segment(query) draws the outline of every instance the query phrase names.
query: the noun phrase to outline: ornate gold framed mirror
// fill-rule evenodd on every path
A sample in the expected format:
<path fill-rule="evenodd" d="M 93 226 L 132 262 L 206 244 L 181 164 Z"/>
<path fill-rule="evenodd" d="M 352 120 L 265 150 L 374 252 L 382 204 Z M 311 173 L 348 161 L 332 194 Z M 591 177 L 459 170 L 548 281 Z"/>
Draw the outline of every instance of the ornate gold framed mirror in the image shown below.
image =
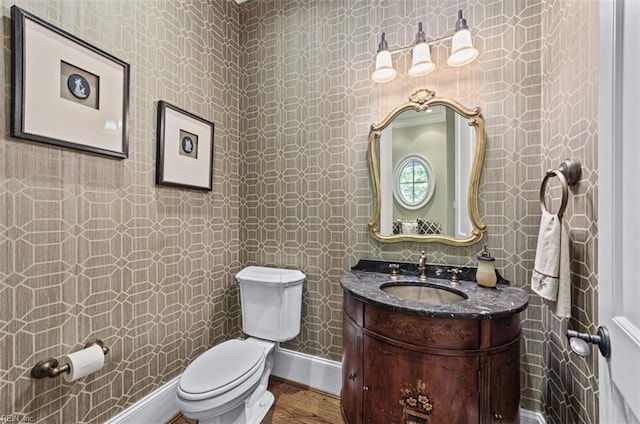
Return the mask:
<path fill-rule="evenodd" d="M 419 242 L 439 242 L 456 246 L 469 245 L 480 241 L 487 226 L 481 222 L 478 211 L 478 188 L 485 150 L 484 121 L 479 107 L 469 109 L 452 99 L 435 97 L 435 92 L 422 88 L 411 95 L 408 102 L 394 109 L 381 123 L 372 125 L 369 134 L 369 161 L 375 198 L 375 210 L 369 225 L 369 230 L 373 238 L 382 242 L 414 241 Z"/>

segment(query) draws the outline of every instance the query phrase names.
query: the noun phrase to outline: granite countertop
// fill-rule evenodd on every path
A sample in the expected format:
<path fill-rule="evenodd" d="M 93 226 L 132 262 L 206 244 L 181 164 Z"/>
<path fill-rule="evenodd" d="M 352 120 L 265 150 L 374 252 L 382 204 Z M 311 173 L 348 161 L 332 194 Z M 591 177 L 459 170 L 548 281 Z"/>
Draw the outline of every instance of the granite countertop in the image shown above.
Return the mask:
<path fill-rule="evenodd" d="M 511 286 L 508 281 L 499 276 L 496 288 L 488 288 L 480 286 L 474 281 L 469 281 L 471 275 L 475 275 L 475 267 L 457 267 L 463 270 L 461 280 L 457 286 L 451 285 L 448 279 L 440 278 L 452 266 L 428 264 L 428 281 L 420 282 L 414 270 L 413 264 L 404 264 L 400 262 L 392 262 L 401 264 L 401 275 L 393 281 L 388 271 L 388 261 L 360 261 L 352 270 L 341 278 L 341 286 L 356 298 L 366 303 L 388 309 L 426 317 L 456 319 L 492 319 L 504 317 L 523 311 L 528 305 L 528 295 L 523 289 Z M 388 294 L 381 290 L 381 286 L 392 284 L 412 284 L 417 285 L 429 285 L 435 287 L 442 287 L 451 291 L 464 293 L 468 298 L 460 302 L 448 304 L 431 304 L 413 300 L 404 299 Z M 379 271 L 383 269 L 387 272 L 371 272 L 370 268 Z"/>

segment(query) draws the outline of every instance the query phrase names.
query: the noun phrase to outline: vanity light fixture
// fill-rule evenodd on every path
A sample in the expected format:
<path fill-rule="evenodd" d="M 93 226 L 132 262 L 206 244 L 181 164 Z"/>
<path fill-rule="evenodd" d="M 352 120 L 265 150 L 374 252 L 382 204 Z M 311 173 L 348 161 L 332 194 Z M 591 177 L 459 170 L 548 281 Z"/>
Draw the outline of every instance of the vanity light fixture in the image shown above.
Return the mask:
<path fill-rule="evenodd" d="M 385 39 L 385 33 L 383 32 L 381 37 L 381 41 L 379 44 L 378 51 L 376 57 L 376 68 L 372 76 L 373 81 L 381 83 L 388 82 L 392 80 L 396 77 L 397 73 L 393 67 L 391 57 L 391 53 L 388 48 L 388 45 Z"/>
<path fill-rule="evenodd" d="M 418 32 L 416 35 L 416 43 L 412 51 L 412 65 L 408 72 L 412 76 L 420 76 L 425 75 L 431 72 L 435 69 L 435 64 L 431 61 L 430 48 L 429 44 L 426 41 L 426 36 L 423 30 L 421 21 L 418 26 Z"/>
<path fill-rule="evenodd" d="M 376 56 L 376 67 L 371 77 L 374 82 L 381 83 L 389 82 L 395 78 L 397 73 L 392 64 L 391 54 L 412 49 L 412 65 L 408 72 L 412 76 L 421 76 L 426 75 L 435 69 L 435 64 L 431 61 L 430 44 L 452 39 L 452 51 L 447 61 L 448 66 L 459 67 L 470 63 L 478 57 L 478 50 L 473 47 L 472 39 L 467 22 L 463 17 L 462 10 L 459 10 L 454 33 L 427 42 L 422 23 L 419 23 L 415 44 L 390 51 L 383 31 Z"/>
<path fill-rule="evenodd" d="M 448 65 L 454 67 L 464 66 L 477 58 L 478 54 L 478 50 L 473 47 L 471 36 L 467 22 L 463 17 L 462 10 L 459 10 L 455 28 L 455 33 L 452 40 L 452 51 L 447 61 Z"/>

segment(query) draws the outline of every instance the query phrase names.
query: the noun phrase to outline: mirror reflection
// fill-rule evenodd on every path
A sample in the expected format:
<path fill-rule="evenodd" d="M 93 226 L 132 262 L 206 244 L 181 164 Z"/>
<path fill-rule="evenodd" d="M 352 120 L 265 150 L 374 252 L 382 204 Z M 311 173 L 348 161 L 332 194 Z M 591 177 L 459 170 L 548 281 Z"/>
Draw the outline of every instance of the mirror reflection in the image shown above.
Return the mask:
<path fill-rule="evenodd" d="M 382 241 L 414 240 L 419 241 L 437 241 L 455 245 L 470 244 L 479 241 L 485 228 L 477 216 L 477 187 L 484 150 L 483 123 L 479 109 L 467 109 L 450 99 L 436 98 L 430 90 L 421 90 L 413 94 L 410 102 L 395 109 L 381 124 L 372 126 L 370 137 L 370 162 L 376 197 L 376 211 L 369 226 L 373 237 Z"/>

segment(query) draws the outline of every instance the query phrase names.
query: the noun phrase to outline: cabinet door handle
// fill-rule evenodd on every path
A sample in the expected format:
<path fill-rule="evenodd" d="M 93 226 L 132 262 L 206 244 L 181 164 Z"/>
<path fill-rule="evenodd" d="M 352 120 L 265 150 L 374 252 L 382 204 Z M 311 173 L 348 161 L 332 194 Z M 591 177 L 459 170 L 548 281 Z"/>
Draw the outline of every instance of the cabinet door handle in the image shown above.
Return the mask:
<path fill-rule="evenodd" d="M 494 413 L 493 416 L 494 420 L 498 422 L 498 423 L 502 423 L 503 419 L 502 415 L 498 413 Z"/>
<path fill-rule="evenodd" d="M 364 394 L 365 393 L 368 393 L 369 391 L 369 386 L 364 386 L 362 390 Z"/>
<path fill-rule="evenodd" d="M 355 373 L 350 373 L 348 376 L 348 380 L 351 380 L 352 381 L 356 379 L 356 373 L 354 372 Z"/>

